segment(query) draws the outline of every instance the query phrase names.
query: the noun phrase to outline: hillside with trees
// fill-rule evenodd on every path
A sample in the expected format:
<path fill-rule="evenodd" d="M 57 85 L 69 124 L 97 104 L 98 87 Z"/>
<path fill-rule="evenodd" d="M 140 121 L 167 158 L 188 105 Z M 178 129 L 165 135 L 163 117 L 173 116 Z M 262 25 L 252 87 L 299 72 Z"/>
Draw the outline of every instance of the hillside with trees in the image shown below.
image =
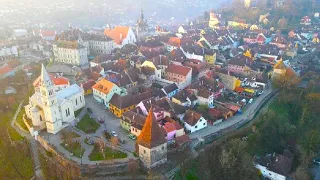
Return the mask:
<path fill-rule="evenodd" d="M 280 81 L 276 81 L 273 85 L 279 89 L 279 94 L 272 102 L 265 111 L 262 112 L 253 123 L 235 133 L 225 139 L 219 139 L 200 153 L 196 161 L 185 164 L 176 178 L 186 177 L 188 179 L 227 179 L 231 180 L 242 179 L 259 179 L 260 173 L 254 168 L 253 161 L 254 156 L 263 156 L 269 153 L 277 153 L 281 154 L 286 148 L 294 154 L 294 158 L 290 176 L 297 180 L 302 180 L 311 179 L 309 171 L 313 158 L 319 156 L 320 144 L 320 125 L 319 120 L 320 108 L 320 76 L 312 72 L 310 72 L 300 79 L 291 77 L 284 77 Z M 308 82 L 303 88 L 299 86 L 301 81 Z"/>
<path fill-rule="evenodd" d="M 249 23 L 259 23 L 259 19 L 260 15 L 264 15 L 268 14 L 268 23 L 264 23 L 260 22 L 260 23 L 267 28 L 273 27 L 286 30 L 296 27 L 299 24 L 302 17 L 305 16 L 313 17 L 315 12 L 319 12 L 320 8 L 320 2 L 315 0 L 301 0 L 297 1 L 293 0 L 285 0 L 283 6 L 275 7 L 273 0 L 263 0 L 255 1 L 258 3 L 252 3 L 252 6 L 249 8 L 245 8 L 244 5 L 243 0 L 233 0 L 233 2 L 227 6 L 221 8 L 220 12 L 225 19 L 232 20 L 245 19 Z"/>

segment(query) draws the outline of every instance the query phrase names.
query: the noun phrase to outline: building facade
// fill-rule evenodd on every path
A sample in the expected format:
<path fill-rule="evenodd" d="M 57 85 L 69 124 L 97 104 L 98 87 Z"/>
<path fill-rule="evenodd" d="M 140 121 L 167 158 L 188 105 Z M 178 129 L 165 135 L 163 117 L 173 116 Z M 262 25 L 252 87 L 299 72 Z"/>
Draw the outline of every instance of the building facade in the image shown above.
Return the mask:
<path fill-rule="evenodd" d="M 115 84 L 105 79 L 103 79 L 99 81 L 92 87 L 93 91 L 93 95 L 94 99 L 100 103 L 104 104 L 107 107 L 105 108 L 109 108 L 109 102 L 113 96 L 114 94 L 123 95 L 124 95 L 119 87 Z"/>
<path fill-rule="evenodd" d="M 64 41 L 57 41 L 53 46 L 54 60 L 58 62 L 75 65 L 83 65 L 88 64 L 88 57 L 87 48 L 83 46 L 76 42 Z"/>
<path fill-rule="evenodd" d="M 50 78 L 46 70 L 42 64 L 41 75 L 39 89 L 35 89 L 35 94 L 31 96 L 29 100 L 29 104 L 25 106 L 25 109 L 27 118 L 31 119 L 33 128 L 41 130 L 46 129 L 48 133 L 55 134 L 72 123 L 75 119 L 74 112 L 80 109 L 85 106 L 85 101 L 83 91 L 79 86 L 75 84 L 58 91 L 57 92 L 55 86 Z"/>

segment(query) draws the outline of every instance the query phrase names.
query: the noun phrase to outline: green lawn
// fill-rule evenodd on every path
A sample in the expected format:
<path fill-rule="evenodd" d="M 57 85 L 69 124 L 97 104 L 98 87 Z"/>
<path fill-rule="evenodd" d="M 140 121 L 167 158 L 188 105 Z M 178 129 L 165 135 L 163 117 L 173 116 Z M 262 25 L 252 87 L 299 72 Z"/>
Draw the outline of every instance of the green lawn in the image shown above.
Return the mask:
<path fill-rule="evenodd" d="M 108 160 L 115 159 L 119 159 L 126 158 L 127 156 L 127 154 L 123 152 L 116 150 L 113 151 L 111 148 L 107 147 L 106 146 L 104 151 L 105 155 L 105 159 L 103 159 L 103 155 L 98 147 L 98 146 L 95 145 L 93 150 L 91 154 L 89 156 L 89 160 L 92 161 Z"/>
<path fill-rule="evenodd" d="M 18 133 L 17 133 L 15 129 L 14 129 L 10 126 L 8 130 L 10 137 L 12 141 L 17 141 L 25 139 Z"/>
<path fill-rule="evenodd" d="M 83 109 L 84 108 L 80 108 L 80 109 L 74 112 L 75 117 L 76 117 L 80 114 Z"/>
<path fill-rule="evenodd" d="M 80 135 L 72 131 L 70 132 L 70 136 L 71 138 L 75 138 L 82 137 Z"/>
<path fill-rule="evenodd" d="M 23 115 L 25 112 L 26 111 L 22 108 L 17 117 L 16 121 L 24 130 L 28 131 L 27 127 L 24 122 L 23 119 Z"/>
<path fill-rule="evenodd" d="M 81 130 L 86 133 L 94 133 L 100 126 L 100 124 L 98 123 L 87 114 L 85 114 L 85 115 L 76 126 L 76 128 L 80 129 Z"/>
<path fill-rule="evenodd" d="M 80 158 L 83 154 L 85 150 L 81 148 L 81 146 L 80 142 L 72 142 L 72 143 L 67 145 L 67 147 L 65 143 L 61 143 L 60 145 L 71 153 L 73 154 L 73 156 Z"/>

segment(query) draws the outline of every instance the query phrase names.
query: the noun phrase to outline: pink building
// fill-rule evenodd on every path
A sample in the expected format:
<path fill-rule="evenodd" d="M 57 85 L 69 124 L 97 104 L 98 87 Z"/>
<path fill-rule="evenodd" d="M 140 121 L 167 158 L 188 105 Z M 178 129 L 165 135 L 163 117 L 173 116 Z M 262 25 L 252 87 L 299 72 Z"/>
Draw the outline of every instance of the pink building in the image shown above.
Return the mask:
<path fill-rule="evenodd" d="M 179 88 L 183 88 L 191 84 L 192 76 L 192 68 L 187 67 L 179 65 L 174 64 L 170 64 L 167 68 L 165 74 L 166 81 L 167 80 L 177 83 L 177 84 Z"/>
<path fill-rule="evenodd" d="M 139 109 L 142 111 L 143 115 L 147 116 L 149 111 L 152 105 L 154 115 L 157 121 L 162 120 L 164 117 L 165 119 L 165 114 L 164 109 L 159 107 L 155 105 L 156 103 L 154 99 L 150 99 L 142 101 L 135 107 L 141 108 Z"/>
<path fill-rule="evenodd" d="M 167 141 L 169 141 L 175 138 L 176 136 L 176 129 L 174 124 L 175 123 L 167 122 L 163 125 L 163 129 L 164 129 L 166 133 L 166 137 Z"/>
<path fill-rule="evenodd" d="M 246 71 L 246 64 L 249 63 L 250 59 L 247 57 L 243 55 L 239 55 L 231 59 L 228 63 L 228 71 L 231 72 L 238 74 L 244 74 Z"/>

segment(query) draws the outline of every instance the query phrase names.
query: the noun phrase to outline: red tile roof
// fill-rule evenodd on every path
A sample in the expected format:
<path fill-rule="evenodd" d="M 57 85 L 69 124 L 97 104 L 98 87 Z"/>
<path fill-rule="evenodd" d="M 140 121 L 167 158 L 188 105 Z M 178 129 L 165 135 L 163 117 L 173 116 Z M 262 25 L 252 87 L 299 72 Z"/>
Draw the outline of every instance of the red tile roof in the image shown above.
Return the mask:
<path fill-rule="evenodd" d="M 233 90 L 236 92 L 242 93 L 244 90 L 245 89 L 241 87 L 237 87 Z"/>
<path fill-rule="evenodd" d="M 69 80 L 67 78 L 60 76 L 55 76 L 52 74 L 48 75 L 50 76 L 50 78 L 55 85 L 67 85 L 69 84 Z M 41 77 L 40 76 L 33 82 L 33 86 L 35 87 L 38 87 L 40 84 Z"/>
<path fill-rule="evenodd" d="M 181 46 L 181 39 L 177 37 L 172 37 L 168 40 L 168 44 L 172 46 L 179 47 Z"/>
<path fill-rule="evenodd" d="M 219 118 L 221 116 L 221 112 L 219 110 L 212 108 L 210 110 L 209 108 L 208 114 L 212 117 Z"/>
<path fill-rule="evenodd" d="M 107 27 L 104 31 L 104 34 L 110 38 L 114 40 L 114 42 L 118 44 L 119 45 L 121 45 L 123 40 L 124 39 L 126 38 L 129 31 L 130 27 L 122 26 L 117 26 L 113 29 L 108 29 Z"/>
<path fill-rule="evenodd" d="M 196 125 L 200 118 L 202 117 L 201 114 L 198 113 L 189 109 L 190 110 L 187 110 L 183 119 L 186 123 L 192 126 Z"/>
<path fill-rule="evenodd" d="M 163 127 L 167 133 L 171 132 L 176 130 L 174 123 L 168 122 L 166 122 Z"/>
<path fill-rule="evenodd" d="M 192 69 L 188 67 L 178 65 L 174 64 L 170 64 L 166 70 L 166 72 L 168 72 L 181 75 L 183 76 L 187 76 L 188 74 Z"/>
<path fill-rule="evenodd" d="M 3 75 L 9 72 L 13 71 L 13 70 L 9 65 L 5 65 L 7 66 L 0 67 L 0 75 Z"/>
<path fill-rule="evenodd" d="M 95 85 L 95 81 L 93 80 L 88 80 L 88 82 L 82 84 L 82 89 L 83 87 L 84 91 L 86 91 L 92 88 L 93 85 Z"/>
<path fill-rule="evenodd" d="M 41 36 L 44 37 L 51 37 L 56 35 L 56 32 L 52 30 L 40 30 Z"/>
<path fill-rule="evenodd" d="M 15 68 L 19 66 L 20 64 L 21 66 L 21 62 L 20 61 L 16 59 L 13 59 L 7 62 L 7 63 L 11 68 Z"/>

